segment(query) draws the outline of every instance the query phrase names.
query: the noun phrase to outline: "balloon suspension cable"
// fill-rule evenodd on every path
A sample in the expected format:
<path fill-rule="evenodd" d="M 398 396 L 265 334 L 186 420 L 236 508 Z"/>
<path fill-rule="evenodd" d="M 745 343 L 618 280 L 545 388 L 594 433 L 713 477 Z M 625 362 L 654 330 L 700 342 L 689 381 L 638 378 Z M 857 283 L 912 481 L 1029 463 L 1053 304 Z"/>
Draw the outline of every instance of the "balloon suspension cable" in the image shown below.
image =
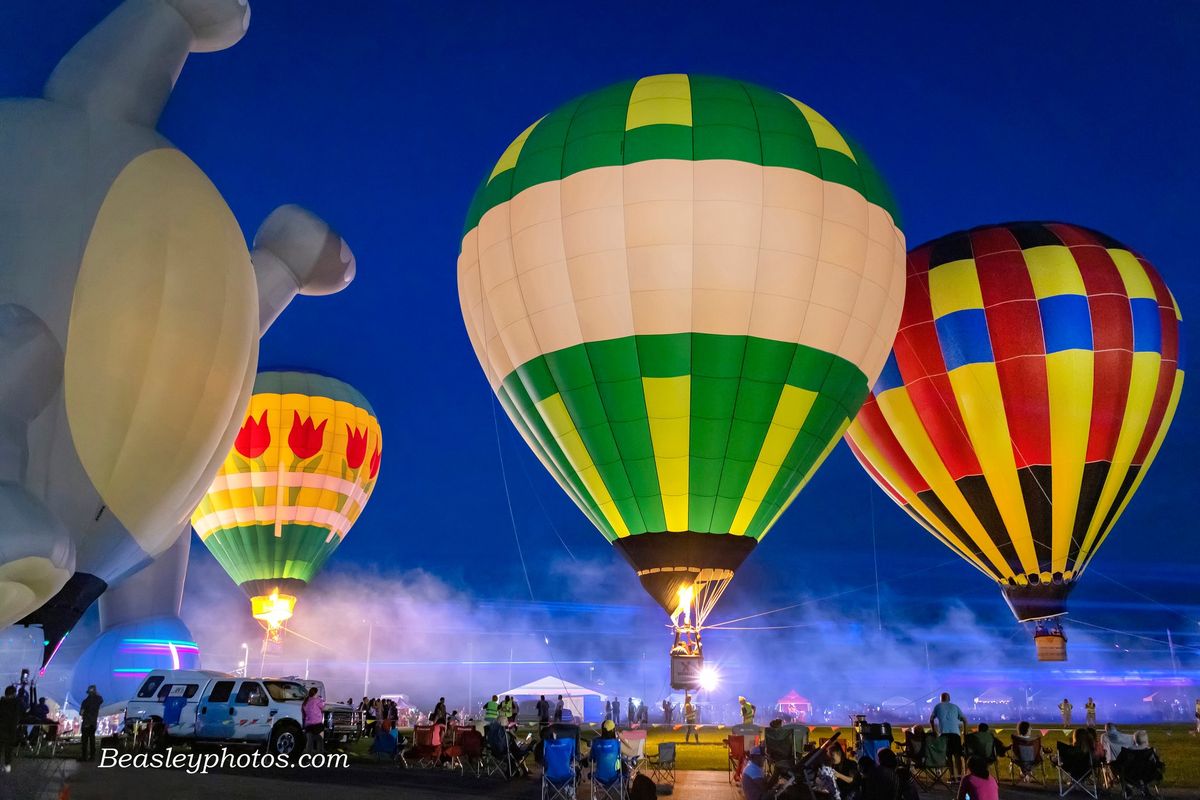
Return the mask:
<path fill-rule="evenodd" d="M 874 498 L 875 491 L 870 489 L 868 484 L 868 490 L 872 543 L 874 566 L 874 571 L 878 630 L 883 631 L 882 618 L 882 610 L 878 560 L 877 539 Z"/>
<path fill-rule="evenodd" d="M 857 593 L 875 588 L 876 583 L 870 583 L 792 604 L 712 624 L 706 625 L 706 629 L 724 628 L 737 623 L 773 614 L 791 610 Z M 897 580 L 944 567 L 948 565 L 959 563 L 960 558 L 956 557 L 941 562 L 894 576 L 890 580 Z M 887 579 L 879 583 L 888 583 Z"/>
<path fill-rule="evenodd" d="M 537 602 L 524 556 L 514 512 L 503 451 L 502 442 L 496 409 L 497 399 L 493 393 L 489 399 L 489 403 L 492 413 L 495 436 L 502 480 L 504 485 L 506 499 L 513 535 L 531 602 Z M 555 653 L 548 636 L 543 636 L 543 641 L 560 681 L 564 681 Z M 574 561 L 574 557 L 566 546 L 564 541 L 563 546 Z M 526 478 L 532 489 L 532 484 L 526 471 Z M 551 521 L 551 526 L 558 536 L 558 532 Z M 534 491 L 535 498 L 538 493 Z M 545 510 L 543 505 L 543 514 Z"/>
<path fill-rule="evenodd" d="M 577 561 L 577 559 L 563 538 L 545 506 L 541 498 L 541 494 L 534 485 L 526 464 L 526 459 L 519 456 L 516 459 L 521 468 L 522 472 L 531 491 L 547 523 L 567 554 L 573 561 Z"/>
<path fill-rule="evenodd" d="M 514 539 L 531 601 L 536 602 L 529 574 L 524 557 L 515 519 L 515 514 L 513 508 L 499 429 L 498 420 L 495 407 L 497 401 L 493 394 L 489 403 L 492 414 L 498 455 L 507 506 Z"/>

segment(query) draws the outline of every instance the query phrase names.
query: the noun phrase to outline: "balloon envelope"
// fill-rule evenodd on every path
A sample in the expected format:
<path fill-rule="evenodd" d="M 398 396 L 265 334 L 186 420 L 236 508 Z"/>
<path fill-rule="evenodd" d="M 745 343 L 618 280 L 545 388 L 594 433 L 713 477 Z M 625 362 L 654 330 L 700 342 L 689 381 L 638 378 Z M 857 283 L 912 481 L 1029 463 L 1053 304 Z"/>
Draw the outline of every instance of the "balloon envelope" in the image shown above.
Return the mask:
<path fill-rule="evenodd" d="M 1098 232 L 1066 223 L 1020 223 L 986 226 L 945 236 L 910 252 L 904 313 L 891 358 L 846 438 L 859 461 L 885 491 L 933 535 L 1001 585 L 1014 614 L 1023 621 L 1065 614 L 1065 599 L 1141 483 L 1166 434 L 1183 386 L 1179 306 L 1152 265 L 1128 247 Z"/>
<path fill-rule="evenodd" d="M 727 580 L 799 491 L 857 412 L 885 358 L 899 318 L 903 289 L 903 242 L 890 195 L 863 152 L 813 109 L 785 95 L 744 82 L 694 75 L 659 75 L 609 86 L 566 104 L 529 127 L 505 150 L 472 201 L 458 260 L 461 309 L 477 357 L 511 420 L 547 469 L 590 520 L 636 569 L 647 591 L 668 611 L 675 605 L 678 590 L 696 583 L 719 585 Z"/>
<path fill-rule="evenodd" d="M 356 389 L 336 379 L 308 372 L 263 372 L 257 376 L 249 410 L 233 447 L 191 521 L 199 536 L 232 578 L 251 599 L 254 616 L 275 625 L 290 616 L 296 597 L 342 541 L 367 503 L 377 481 L 382 451 L 381 428 L 369 403 Z"/>

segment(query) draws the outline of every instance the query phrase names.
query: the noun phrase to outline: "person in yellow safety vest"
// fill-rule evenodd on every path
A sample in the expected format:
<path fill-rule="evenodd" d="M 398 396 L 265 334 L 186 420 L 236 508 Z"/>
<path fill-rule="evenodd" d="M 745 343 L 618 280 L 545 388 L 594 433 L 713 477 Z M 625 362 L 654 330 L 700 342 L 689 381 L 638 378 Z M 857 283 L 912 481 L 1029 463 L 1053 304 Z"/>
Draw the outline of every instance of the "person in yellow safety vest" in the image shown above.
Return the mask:
<path fill-rule="evenodd" d="M 513 702 L 511 696 L 506 696 L 500 705 L 500 714 L 513 722 Z"/>
<path fill-rule="evenodd" d="M 692 701 L 690 694 L 685 694 L 684 709 L 684 714 L 686 726 L 685 731 L 685 744 L 689 742 L 689 738 L 694 734 L 697 744 L 701 743 L 696 729 L 696 725 L 698 717 L 696 708 Z"/>
<path fill-rule="evenodd" d="M 1096 705 L 1093 698 L 1089 697 L 1085 705 L 1086 722 L 1086 726 L 1092 728 L 1096 728 Z"/>
<path fill-rule="evenodd" d="M 1068 727 L 1071 725 L 1071 721 L 1073 706 L 1067 697 L 1057 706 L 1062 715 L 1062 720 L 1064 727 Z"/>
<path fill-rule="evenodd" d="M 491 722 L 497 719 L 499 715 L 499 709 L 498 696 L 493 695 L 491 699 L 484 704 L 484 718 L 485 722 Z"/>
<path fill-rule="evenodd" d="M 743 696 L 738 696 L 743 725 L 749 725 L 753 724 L 756 711 L 756 707 Z"/>

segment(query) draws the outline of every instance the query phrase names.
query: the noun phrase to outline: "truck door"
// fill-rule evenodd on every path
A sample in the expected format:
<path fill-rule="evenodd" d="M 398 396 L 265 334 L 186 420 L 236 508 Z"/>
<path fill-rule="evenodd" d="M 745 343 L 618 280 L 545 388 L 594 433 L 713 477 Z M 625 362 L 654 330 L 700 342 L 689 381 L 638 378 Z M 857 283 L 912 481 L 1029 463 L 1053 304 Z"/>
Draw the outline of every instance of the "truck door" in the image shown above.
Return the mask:
<path fill-rule="evenodd" d="M 199 710 L 197 714 L 197 737 L 207 739 L 233 739 L 235 723 L 235 710 L 231 700 L 235 680 L 219 680 L 210 684 L 202 694 Z"/>
<path fill-rule="evenodd" d="M 237 690 L 232 705 L 235 730 L 233 736 L 234 740 L 265 741 L 269 736 L 274 715 L 270 707 L 269 699 L 265 689 L 260 682 L 253 680 L 243 680 Z"/>

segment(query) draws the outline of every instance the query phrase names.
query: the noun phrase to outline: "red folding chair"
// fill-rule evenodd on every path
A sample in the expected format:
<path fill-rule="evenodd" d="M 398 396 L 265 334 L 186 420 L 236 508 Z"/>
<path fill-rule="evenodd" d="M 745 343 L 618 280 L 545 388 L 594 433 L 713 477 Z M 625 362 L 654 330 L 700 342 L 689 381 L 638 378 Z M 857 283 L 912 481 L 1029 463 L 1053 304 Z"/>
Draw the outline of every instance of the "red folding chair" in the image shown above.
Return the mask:
<path fill-rule="evenodd" d="M 438 765 L 443 756 L 443 736 L 444 726 L 439 723 L 431 725 L 419 725 L 414 728 L 414 745 L 405 754 L 406 759 L 410 759 L 422 767 L 433 767 Z"/>
<path fill-rule="evenodd" d="M 723 740 L 728 749 L 728 780 L 732 785 L 740 782 L 741 774 L 747 758 L 746 739 L 741 735 L 732 735 Z"/>

